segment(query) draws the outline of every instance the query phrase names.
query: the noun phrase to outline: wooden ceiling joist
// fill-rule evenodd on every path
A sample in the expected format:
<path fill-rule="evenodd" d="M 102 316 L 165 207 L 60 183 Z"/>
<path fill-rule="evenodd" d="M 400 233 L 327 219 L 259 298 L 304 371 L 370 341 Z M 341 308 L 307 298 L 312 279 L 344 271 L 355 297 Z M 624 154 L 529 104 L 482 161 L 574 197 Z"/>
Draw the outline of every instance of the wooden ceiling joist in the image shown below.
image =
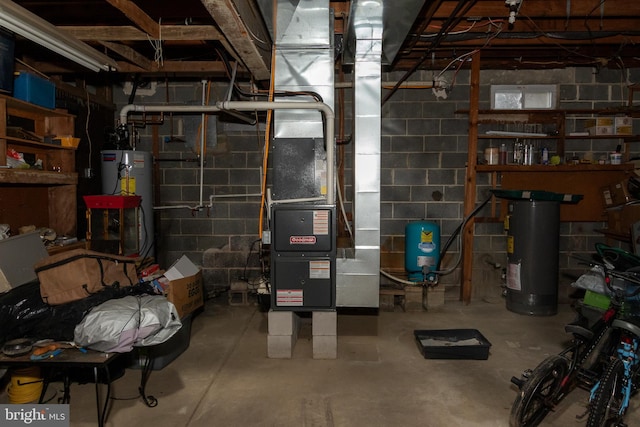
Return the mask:
<path fill-rule="evenodd" d="M 160 24 L 152 19 L 134 3 L 129 0 L 107 0 L 107 2 L 118 9 L 134 23 L 148 34 L 154 39 L 158 40 L 161 39 Z"/>
<path fill-rule="evenodd" d="M 144 41 L 148 40 L 148 35 L 136 27 L 130 26 L 60 26 L 59 29 L 65 33 L 84 41 Z M 182 40 L 186 41 L 199 40 L 220 40 L 224 38 L 220 33 L 216 27 L 208 25 L 193 25 L 189 26 L 177 25 L 162 25 L 161 29 L 162 33 L 162 39 L 165 41 L 178 41 Z"/>
<path fill-rule="evenodd" d="M 151 70 L 153 67 L 154 61 L 149 60 L 147 57 L 139 53 L 133 49 L 127 46 L 117 43 L 105 41 L 99 42 L 104 46 L 120 55 L 141 68 L 147 70 Z"/>

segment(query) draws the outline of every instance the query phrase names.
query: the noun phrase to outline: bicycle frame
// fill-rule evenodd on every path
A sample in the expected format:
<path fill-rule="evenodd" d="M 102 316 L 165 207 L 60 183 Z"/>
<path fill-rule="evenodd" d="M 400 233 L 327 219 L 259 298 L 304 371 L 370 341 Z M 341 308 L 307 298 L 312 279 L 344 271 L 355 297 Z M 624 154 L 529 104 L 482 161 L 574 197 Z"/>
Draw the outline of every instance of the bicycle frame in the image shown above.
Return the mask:
<path fill-rule="evenodd" d="M 629 406 L 631 396 L 633 388 L 634 370 L 638 365 L 640 361 L 638 354 L 640 331 L 640 327 L 625 320 L 616 319 L 613 323 L 613 327 L 624 331 L 621 338 L 616 352 L 618 358 L 622 361 L 624 368 L 624 374 L 622 390 L 623 398 L 618 413 L 621 418 Z M 589 402 L 591 403 L 594 401 L 596 394 L 600 387 L 601 382 L 599 381 L 591 388 Z"/>
<path fill-rule="evenodd" d="M 629 397 L 636 387 L 633 381 L 640 364 L 637 355 L 638 346 L 640 341 L 640 326 L 627 322 L 625 313 L 626 302 L 640 294 L 640 269 L 632 270 L 633 266 L 640 267 L 640 257 L 603 245 L 596 244 L 596 249 L 601 258 L 601 262 L 588 262 L 592 267 L 597 266 L 601 267 L 603 284 L 611 294 L 610 306 L 594 324 L 588 327 L 580 321 L 566 325 L 564 330 L 573 335 L 572 344 L 559 353 L 546 358 L 533 370 L 527 369 L 520 378 L 512 377 L 511 382 L 518 386 L 519 392 L 512 406 L 509 423 L 513 427 L 535 427 L 551 411 L 577 386 L 591 391 L 591 396 L 598 395 L 596 406 L 598 410 L 589 414 L 589 425 L 600 425 L 590 423 L 598 416 L 607 416 L 612 409 L 617 416 L 618 405 L 624 406 L 620 411 L 621 415 L 629 404 Z M 613 385 L 618 395 L 615 407 L 609 407 L 609 402 L 605 399 Z M 624 404 L 621 391 L 617 385 L 623 385 L 624 377 L 630 379 L 624 383 L 626 397 Z M 636 290 L 628 294 L 626 290 L 627 283 L 635 284 Z M 624 286 L 614 286 L 614 279 L 621 279 Z M 632 339 L 627 339 L 627 332 L 632 333 Z M 623 365 L 618 359 L 628 362 Z M 611 364 L 611 360 L 616 360 L 616 365 Z M 605 385 L 598 386 L 602 380 Z"/>

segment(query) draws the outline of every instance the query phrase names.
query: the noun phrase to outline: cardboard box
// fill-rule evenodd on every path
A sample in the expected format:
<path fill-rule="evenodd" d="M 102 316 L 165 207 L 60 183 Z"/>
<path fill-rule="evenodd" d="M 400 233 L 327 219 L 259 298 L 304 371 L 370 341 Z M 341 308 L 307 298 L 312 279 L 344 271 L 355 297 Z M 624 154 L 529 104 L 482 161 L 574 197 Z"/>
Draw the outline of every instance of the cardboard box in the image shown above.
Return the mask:
<path fill-rule="evenodd" d="M 611 117 L 601 117 L 599 118 L 589 119 L 585 120 L 584 126 L 586 131 L 591 135 L 614 135 L 614 119 Z"/>
<path fill-rule="evenodd" d="M 601 190 L 602 198 L 604 207 L 607 208 L 615 206 L 613 200 L 613 198 L 611 190 L 609 186 L 605 186 L 601 188 Z"/>
<path fill-rule="evenodd" d="M 632 117 L 626 116 L 616 116 L 614 119 L 614 124 L 617 129 L 620 126 L 632 126 Z"/>
<path fill-rule="evenodd" d="M 618 206 L 625 204 L 634 199 L 629 192 L 628 187 L 628 180 L 622 180 L 624 181 L 617 182 L 604 187 L 601 190 L 603 198 L 603 202 L 606 209 L 607 208 Z"/>
<path fill-rule="evenodd" d="M 613 126 L 614 124 L 614 119 L 611 117 L 598 117 L 600 118 L 588 119 L 585 122 L 585 126 L 586 128 L 603 126 L 606 127 Z"/>
<path fill-rule="evenodd" d="M 587 127 L 586 129 L 590 136 L 598 135 L 613 135 L 614 133 L 614 127 L 612 126 L 595 126 L 591 127 Z"/>
<path fill-rule="evenodd" d="M 617 232 L 621 234 L 630 234 L 632 226 L 637 222 L 640 221 L 640 205 L 633 204 L 629 205 L 624 205 L 612 208 L 607 210 L 608 224 L 608 228 L 610 231 Z"/>
<path fill-rule="evenodd" d="M 164 278 L 169 279 L 169 284 L 165 290 L 165 295 L 175 306 L 181 318 L 204 305 L 202 272 L 186 255 L 182 255 L 164 274 Z"/>
<path fill-rule="evenodd" d="M 204 305 L 202 272 L 198 271 L 195 275 L 185 277 L 179 279 L 171 280 L 169 285 L 165 291 L 165 295 L 169 301 L 173 303 L 176 308 L 179 315 L 182 318 Z"/>
<path fill-rule="evenodd" d="M 632 126 L 617 126 L 615 129 L 615 134 L 618 135 L 623 135 L 627 136 L 628 135 L 632 135 Z"/>

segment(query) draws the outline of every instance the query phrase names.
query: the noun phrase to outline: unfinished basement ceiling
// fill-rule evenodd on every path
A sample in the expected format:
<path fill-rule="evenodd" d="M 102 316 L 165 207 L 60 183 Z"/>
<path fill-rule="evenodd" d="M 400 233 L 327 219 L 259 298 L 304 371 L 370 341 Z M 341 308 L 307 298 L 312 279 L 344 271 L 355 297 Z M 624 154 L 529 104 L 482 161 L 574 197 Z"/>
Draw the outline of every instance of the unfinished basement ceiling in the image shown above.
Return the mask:
<path fill-rule="evenodd" d="M 419 70 L 436 70 L 466 68 L 472 53 L 480 52 L 482 68 L 505 69 L 535 69 L 574 66 L 602 67 L 623 69 L 640 66 L 640 2 L 625 0 L 474 0 L 415 0 L 420 12 L 408 16 L 402 2 L 385 0 L 385 29 L 384 44 L 394 52 L 386 57 L 385 70 L 409 73 Z M 257 0 L 182 0 L 175 2 L 151 0 L 17 0 L 16 3 L 116 60 L 119 67 L 114 78 L 135 74 L 171 77 L 196 76 L 211 78 L 226 78 L 229 65 L 238 61 L 240 78 L 266 82 L 270 77 L 272 51 L 269 19 L 263 20 Z M 32 43 L 17 39 L 16 56 L 23 62 L 48 75 L 87 72 L 80 67 L 57 55 L 36 47 Z M 331 1 L 335 19 L 334 28 L 339 40 L 346 39 L 351 1 Z M 336 53 L 337 67 L 344 57 Z M 399 26 L 409 31 L 394 31 Z M 510 10 L 514 21 L 509 23 Z"/>

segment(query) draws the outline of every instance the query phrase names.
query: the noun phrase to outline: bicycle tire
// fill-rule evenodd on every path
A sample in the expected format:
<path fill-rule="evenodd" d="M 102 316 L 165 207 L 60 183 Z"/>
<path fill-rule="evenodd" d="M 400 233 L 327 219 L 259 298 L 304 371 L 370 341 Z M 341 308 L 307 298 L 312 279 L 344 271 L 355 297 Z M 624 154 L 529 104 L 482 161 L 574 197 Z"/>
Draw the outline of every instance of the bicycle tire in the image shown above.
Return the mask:
<path fill-rule="evenodd" d="M 622 388 L 622 382 L 625 372 L 623 362 L 619 359 L 615 358 L 610 363 L 600 381 L 600 385 L 594 397 L 590 410 L 587 423 L 587 427 L 616 426 L 621 419 L 620 410 L 620 406 L 624 398 Z"/>
<path fill-rule="evenodd" d="M 567 375 L 569 368 L 569 361 L 565 358 L 559 355 L 552 355 L 543 360 L 533 371 L 522 387 L 517 397 L 512 406 L 510 417 L 510 427 L 533 427 L 538 425 L 553 408 L 558 403 L 557 398 L 563 380 Z"/>

